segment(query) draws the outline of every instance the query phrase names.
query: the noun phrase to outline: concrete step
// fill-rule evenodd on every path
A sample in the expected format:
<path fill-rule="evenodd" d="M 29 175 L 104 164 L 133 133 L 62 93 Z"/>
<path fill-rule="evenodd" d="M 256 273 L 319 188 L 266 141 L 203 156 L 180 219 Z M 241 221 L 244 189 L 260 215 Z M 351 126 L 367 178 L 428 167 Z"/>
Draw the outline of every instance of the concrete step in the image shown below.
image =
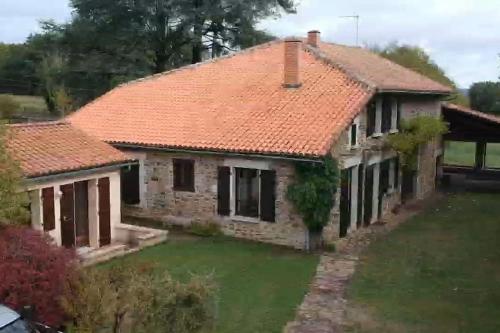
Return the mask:
<path fill-rule="evenodd" d="M 125 255 L 129 248 L 126 244 L 117 243 L 119 244 L 113 244 L 89 251 L 80 255 L 80 260 L 82 265 L 86 266 L 93 265 L 107 261 L 113 258 Z"/>

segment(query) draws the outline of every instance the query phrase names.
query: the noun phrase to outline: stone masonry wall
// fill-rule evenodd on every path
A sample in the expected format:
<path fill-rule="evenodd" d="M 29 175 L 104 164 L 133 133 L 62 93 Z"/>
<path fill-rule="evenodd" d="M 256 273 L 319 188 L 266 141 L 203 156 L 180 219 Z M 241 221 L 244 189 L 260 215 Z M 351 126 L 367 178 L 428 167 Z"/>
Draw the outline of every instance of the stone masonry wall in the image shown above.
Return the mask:
<path fill-rule="evenodd" d="M 141 214 L 175 224 L 183 224 L 213 222 L 219 223 L 223 232 L 230 236 L 281 245 L 289 246 L 300 249 L 305 248 L 306 229 L 299 214 L 295 210 L 292 204 L 286 198 L 287 186 L 294 180 L 294 168 L 292 162 L 280 161 L 268 161 L 270 168 L 276 171 L 276 222 L 272 223 L 261 221 L 244 221 L 237 218 L 217 216 L 217 167 L 224 165 L 226 159 L 222 156 L 164 153 L 154 153 L 147 153 L 144 163 L 145 172 L 146 204 Z M 195 186 L 195 192 L 173 191 L 173 158 L 182 158 L 194 160 Z"/>

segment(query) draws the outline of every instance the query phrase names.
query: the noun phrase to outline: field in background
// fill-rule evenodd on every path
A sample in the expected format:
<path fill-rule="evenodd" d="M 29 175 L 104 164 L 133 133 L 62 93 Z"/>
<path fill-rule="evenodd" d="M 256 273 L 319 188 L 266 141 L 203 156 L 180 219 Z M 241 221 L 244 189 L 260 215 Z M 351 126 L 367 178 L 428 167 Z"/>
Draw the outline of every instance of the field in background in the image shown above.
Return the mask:
<path fill-rule="evenodd" d="M 475 156 L 475 143 L 471 142 L 461 142 L 451 141 L 446 143 L 445 150 L 445 164 L 453 165 L 470 166 L 474 166 Z M 486 166 L 490 168 L 500 168 L 500 144 L 496 143 L 489 143 L 487 146 Z"/>
<path fill-rule="evenodd" d="M 44 99 L 42 97 L 38 96 L 13 95 L 9 95 L 17 101 L 21 106 L 21 110 L 17 113 L 20 115 L 28 114 L 32 115 L 36 114 L 43 115 L 48 115 L 48 109 Z M 1 96 L 5 94 L 0 94 Z"/>

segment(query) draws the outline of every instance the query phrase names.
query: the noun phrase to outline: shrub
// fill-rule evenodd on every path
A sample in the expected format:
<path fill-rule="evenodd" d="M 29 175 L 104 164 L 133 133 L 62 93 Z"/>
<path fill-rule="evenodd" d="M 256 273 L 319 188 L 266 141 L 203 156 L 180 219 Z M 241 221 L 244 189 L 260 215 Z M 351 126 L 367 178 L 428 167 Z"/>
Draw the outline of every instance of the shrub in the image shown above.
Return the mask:
<path fill-rule="evenodd" d="M 26 227 L 9 226 L 0 228 L 0 302 L 19 311 L 25 306 L 31 306 L 34 311 L 34 319 L 52 326 L 60 326 L 64 320 L 63 310 L 58 301 L 63 294 L 63 289 L 64 282 L 74 269 L 75 261 L 75 255 L 74 251 L 55 246 L 49 237 L 37 231 Z"/>
<path fill-rule="evenodd" d="M 318 163 L 304 162 L 297 162 L 295 167 L 297 176 L 297 180 L 288 186 L 287 196 L 302 216 L 305 224 L 311 232 L 321 232 L 329 220 L 331 210 L 334 204 L 334 199 L 338 183 L 338 169 L 336 161 L 330 157 L 326 157 L 323 164 Z"/>
<path fill-rule="evenodd" d="M 403 121 L 401 125 L 401 130 L 399 133 L 389 136 L 388 141 L 388 145 L 393 149 L 399 153 L 401 165 L 408 170 L 414 170 L 417 166 L 418 149 L 420 145 L 427 143 L 448 131 L 448 125 L 440 119 L 428 116 L 419 116 L 406 121 Z"/>
<path fill-rule="evenodd" d="M 159 274 L 150 266 L 126 265 L 122 264 L 110 267 L 87 268 L 81 270 L 71 279 L 67 280 L 65 287 L 66 291 L 61 303 L 75 325 L 72 331 L 79 332 L 153 332 L 188 333 L 198 332 L 214 319 L 214 313 L 211 300 L 215 290 L 210 279 L 197 277 L 192 278 L 188 283 L 183 283 L 173 280 L 167 272 Z"/>
<path fill-rule="evenodd" d="M 214 222 L 210 222 L 205 224 L 201 223 L 194 223 L 188 228 L 188 232 L 195 235 L 203 237 L 209 237 L 218 236 L 222 234 L 219 224 L 218 224 Z"/>

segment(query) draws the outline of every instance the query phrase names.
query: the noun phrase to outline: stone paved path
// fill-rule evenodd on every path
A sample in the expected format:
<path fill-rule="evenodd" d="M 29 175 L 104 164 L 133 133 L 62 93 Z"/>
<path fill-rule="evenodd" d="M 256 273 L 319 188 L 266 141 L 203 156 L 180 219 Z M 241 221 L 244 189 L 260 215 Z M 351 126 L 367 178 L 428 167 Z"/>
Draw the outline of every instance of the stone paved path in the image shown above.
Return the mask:
<path fill-rule="evenodd" d="M 340 240 L 337 244 L 337 253 L 325 253 L 321 255 L 316 274 L 309 291 L 297 311 L 295 320 L 287 324 L 284 330 L 285 333 L 338 333 L 343 331 L 347 301 L 345 295 L 348 284 L 354 273 L 361 252 L 375 239 L 388 233 L 398 225 L 417 213 L 428 204 L 438 201 L 436 196 L 424 201 L 407 205 L 396 214 L 392 214 L 384 219 L 383 223 L 377 223 L 367 228 L 363 228 L 353 233 L 350 237 Z"/>

